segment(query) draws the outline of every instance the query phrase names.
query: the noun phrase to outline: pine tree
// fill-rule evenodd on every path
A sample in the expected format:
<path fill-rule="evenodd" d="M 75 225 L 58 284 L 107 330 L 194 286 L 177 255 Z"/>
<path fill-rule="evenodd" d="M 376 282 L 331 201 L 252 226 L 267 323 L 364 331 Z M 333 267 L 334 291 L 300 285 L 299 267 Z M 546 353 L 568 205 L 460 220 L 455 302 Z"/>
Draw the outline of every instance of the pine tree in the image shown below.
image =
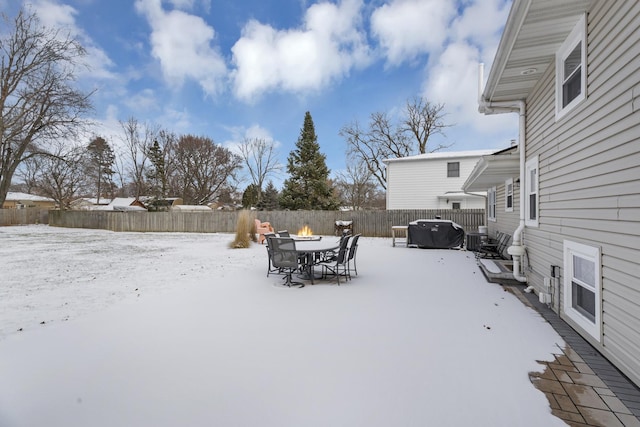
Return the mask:
<path fill-rule="evenodd" d="M 295 210 L 333 210 L 338 207 L 338 203 L 334 196 L 334 192 L 329 183 L 328 177 L 330 172 L 326 164 L 326 156 L 320 152 L 320 148 L 318 143 L 313 121 L 310 113 L 306 111 L 302 130 L 296 145 L 296 149 L 291 152 L 288 158 L 287 171 L 291 177 L 285 181 L 280 200 L 280 208 Z"/>
<path fill-rule="evenodd" d="M 115 160 L 115 154 L 107 141 L 101 137 L 96 137 L 91 141 L 87 147 L 87 151 L 89 155 L 87 167 L 87 175 L 92 179 L 96 189 L 96 193 L 98 204 L 103 193 L 108 193 L 109 197 L 113 192 L 114 183 L 112 179 L 114 172 L 113 167 Z"/>
<path fill-rule="evenodd" d="M 261 199 L 258 204 L 258 209 L 263 210 L 267 210 L 271 211 L 279 209 L 279 193 L 272 181 L 269 181 L 266 186 Z"/>
<path fill-rule="evenodd" d="M 259 191 L 258 187 L 254 184 L 249 184 L 245 190 L 242 197 L 242 204 L 243 208 L 248 209 L 254 207 L 258 204 L 260 198 Z"/>
<path fill-rule="evenodd" d="M 147 172 L 147 178 L 151 185 L 150 189 L 155 197 L 160 199 L 166 197 L 167 189 L 167 182 L 165 164 L 164 154 L 157 140 L 154 140 L 154 142 L 148 149 L 148 154 L 147 154 L 152 165 Z"/>

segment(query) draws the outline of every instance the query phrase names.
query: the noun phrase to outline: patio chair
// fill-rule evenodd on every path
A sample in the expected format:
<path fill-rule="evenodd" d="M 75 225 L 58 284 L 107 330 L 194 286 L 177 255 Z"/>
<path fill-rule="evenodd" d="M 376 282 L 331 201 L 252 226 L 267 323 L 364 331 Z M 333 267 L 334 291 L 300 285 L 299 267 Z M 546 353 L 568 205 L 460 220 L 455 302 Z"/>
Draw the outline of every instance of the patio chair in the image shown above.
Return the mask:
<path fill-rule="evenodd" d="M 290 232 L 289 234 L 288 230 L 282 230 L 277 232 L 278 237 L 290 237 Z"/>
<path fill-rule="evenodd" d="M 304 288 L 304 283 L 300 282 L 296 282 L 292 280 L 292 274 L 300 268 L 298 253 L 296 250 L 295 241 L 289 237 L 271 237 L 269 240 L 269 245 L 271 249 L 271 262 L 274 267 L 280 269 L 284 275 L 284 284 L 290 287 L 294 284 Z"/>
<path fill-rule="evenodd" d="M 260 244 L 264 243 L 266 239 L 265 237 L 265 233 L 273 233 L 274 229 L 273 228 L 269 222 L 262 222 L 258 219 L 255 219 L 256 232 L 258 235 L 258 241 Z"/>
<path fill-rule="evenodd" d="M 348 270 L 348 246 L 349 238 L 345 238 L 341 240 L 339 249 L 335 258 L 327 259 L 320 262 L 323 273 L 323 278 L 326 278 L 329 274 L 336 277 L 338 285 L 340 285 L 340 276 L 343 276 L 347 279 L 349 279 Z"/>
<path fill-rule="evenodd" d="M 276 237 L 276 233 L 265 233 L 266 244 L 266 248 L 268 256 L 268 261 L 267 278 L 271 273 L 275 273 L 282 274 L 282 270 L 281 269 L 274 266 L 273 267 L 272 258 L 272 246 L 270 242 L 270 238 Z"/>
<path fill-rule="evenodd" d="M 488 258 L 504 258 L 504 251 L 508 246 L 511 239 L 511 235 L 498 231 L 496 234 L 495 240 L 491 240 L 482 243 L 478 248 L 476 253 L 477 257 Z"/>
<path fill-rule="evenodd" d="M 353 263 L 353 270 L 357 276 L 356 256 L 358 245 L 358 241 L 361 234 L 355 234 L 351 239 L 349 246 L 348 254 L 347 259 L 347 273 L 350 280 L 351 278 L 351 267 Z"/>
<path fill-rule="evenodd" d="M 335 260 L 339 252 L 339 248 L 334 250 L 330 251 L 323 252 L 320 257 L 320 261 L 324 262 L 328 262 L 333 261 Z M 345 233 L 340 236 L 339 243 L 339 247 L 341 246 L 344 240 L 348 240 L 351 236 L 350 234 Z"/>

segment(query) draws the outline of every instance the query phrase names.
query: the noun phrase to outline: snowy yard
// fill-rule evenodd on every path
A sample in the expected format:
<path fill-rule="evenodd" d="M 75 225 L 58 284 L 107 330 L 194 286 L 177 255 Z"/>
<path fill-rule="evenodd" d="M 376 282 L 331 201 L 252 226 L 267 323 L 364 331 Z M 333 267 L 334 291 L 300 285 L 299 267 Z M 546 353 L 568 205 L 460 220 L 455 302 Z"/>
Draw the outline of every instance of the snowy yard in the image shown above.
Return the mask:
<path fill-rule="evenodd" d="M 358 253 L 358 276 L 340 286 L 324 282 L 302 288 L 281 288 L 279 276 L 266 277 L 267 257 L 265 247 L 255 244 L 250 249 L 228 249 L 232 234 L 115 233 L 98 230 L 61 229 L 42 226 L 0 227 L 0 426 L 121 426 L 533 426 L 561 426 L 565 423 L 551 415 L 548 400 L 528 379 L 529 372 L 542 370 L 536 360 L 550 360 L 564 343 L 555 331 L 536 313 L 498 285 L 487 283 L 469 252 L 450 250 L 425 250 L 391 246 L 391 239 L 361 238 Z"/>

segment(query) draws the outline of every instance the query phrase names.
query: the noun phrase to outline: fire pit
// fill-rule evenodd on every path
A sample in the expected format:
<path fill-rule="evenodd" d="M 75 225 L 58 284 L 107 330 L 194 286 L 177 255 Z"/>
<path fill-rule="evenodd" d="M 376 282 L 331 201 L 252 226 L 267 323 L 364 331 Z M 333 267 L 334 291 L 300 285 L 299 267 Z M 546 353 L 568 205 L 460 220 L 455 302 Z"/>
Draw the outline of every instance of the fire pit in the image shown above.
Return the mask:
<path fill-rule="evenodd" d="M 314 236 L 312 230 L 307 226 L 309 225 L 306 225 L 300 229 L 297 233 L 295 239 L 298 240 L 307 240 L 314 241 L 321 240 L 321 236 Z"/>

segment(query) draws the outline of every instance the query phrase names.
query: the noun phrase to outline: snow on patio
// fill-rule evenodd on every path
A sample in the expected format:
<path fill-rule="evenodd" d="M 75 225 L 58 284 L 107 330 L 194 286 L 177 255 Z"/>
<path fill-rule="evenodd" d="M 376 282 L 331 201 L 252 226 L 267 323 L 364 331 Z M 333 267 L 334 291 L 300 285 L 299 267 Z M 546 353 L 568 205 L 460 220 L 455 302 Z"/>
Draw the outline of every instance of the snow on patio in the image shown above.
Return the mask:
<path fill-rule="evenodd" d="M 536 360 L 550 360 L 564 342 L 540 316 L 498 285 L 487 283 L 469 252 L 450 250 L 427 250 L 391 247 L 391 239 L 361 238 L 357 258 L 359 276 L 341 286 L 324 282 L 300 288 L 279 288 L 280 276 L 266 277 L 267 257 L 265 247 L 255 244 L 249 249 L 228 249 L 231 234 L 114 233 L 100 230 L 61 229 L 45 226 L 0 227 L 0 426 L 425 426 L 558 426 L 566 424 L 551 414 L 547 398 L 530 383 L 528 373 L 542 369 Z"/>

